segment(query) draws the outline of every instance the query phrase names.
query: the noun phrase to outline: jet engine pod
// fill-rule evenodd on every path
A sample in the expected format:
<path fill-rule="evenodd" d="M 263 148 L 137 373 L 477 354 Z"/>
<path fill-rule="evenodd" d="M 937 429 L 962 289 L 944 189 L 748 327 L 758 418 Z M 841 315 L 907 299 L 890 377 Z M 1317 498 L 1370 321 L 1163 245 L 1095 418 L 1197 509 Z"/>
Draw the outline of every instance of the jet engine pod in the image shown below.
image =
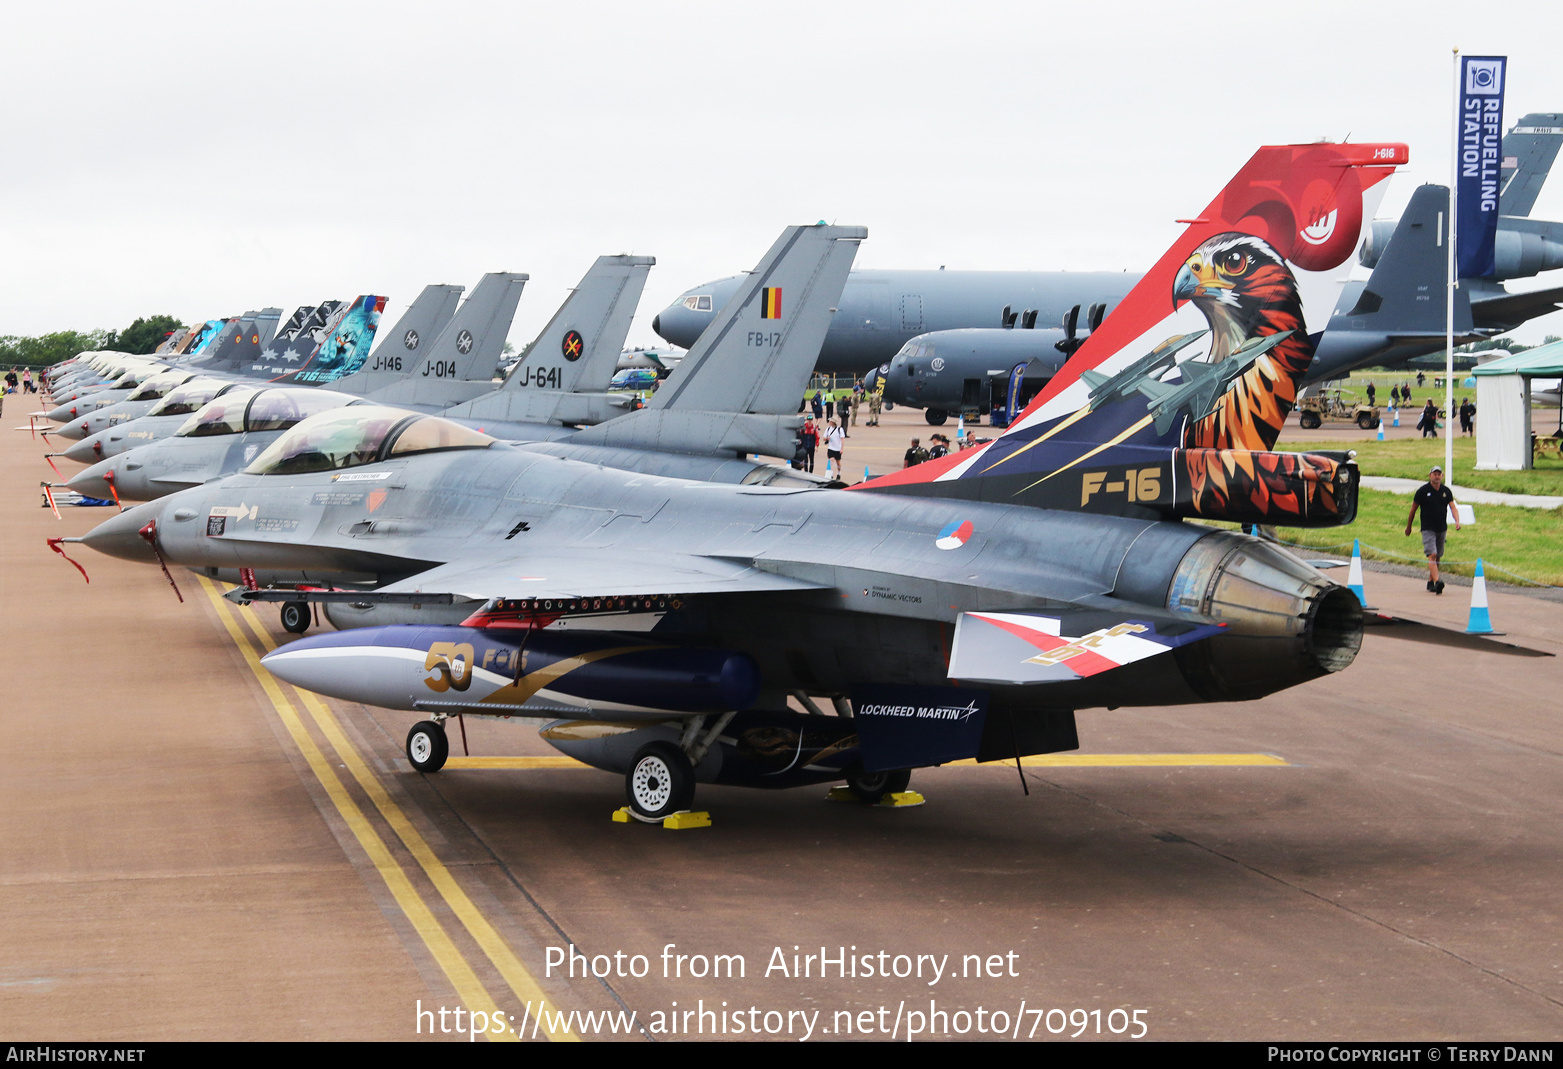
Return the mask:
<path fill-rule="evenodd" d="M 726 725 L 694 769 L 697 782 L 757 788 L 784 788 L 842 780 L 861 759 L 855 723 L 850 719 L 754 710 L 736 714 Z M 560 719 L 540 728 L 540 737 L 561 752 L 594 767 L 619 774 L 626 773 L 636 753 L 650 741 L 679 742 L 683 722 L 671 721 L 655 724 L 609 721 Z"/>
<path fill-rule="evenodd" d="M 1355 595 L 1277 546 L 1240 535 L 1217 532 L 1198 540 L 1186 553 L 1176 569 L 1168 593 L 1168 608 L 1218 619 L 1228 624 L 1228 632 L 1177 650 L 1173 653 L 1190 686 L 1207 701 L 1251 700 L 1348 667 L 1360 649 L 1363 624 L 1362 606 Z"/>
<path fill-rule="evenodd" d="M 759 692 L 759 671 L 747 655 L 725 650 L 671 645 L 641 634 L 491 630 L 454 626 L 391 625 L 318 635 L 292 642 L 267 655 L 262 664 L 283 680 L 331 696 L 389 708 L 551 718 L 567 711 L 576 718 L 643 719 L 682 713 L 723 712 L 752 705 Z"/>

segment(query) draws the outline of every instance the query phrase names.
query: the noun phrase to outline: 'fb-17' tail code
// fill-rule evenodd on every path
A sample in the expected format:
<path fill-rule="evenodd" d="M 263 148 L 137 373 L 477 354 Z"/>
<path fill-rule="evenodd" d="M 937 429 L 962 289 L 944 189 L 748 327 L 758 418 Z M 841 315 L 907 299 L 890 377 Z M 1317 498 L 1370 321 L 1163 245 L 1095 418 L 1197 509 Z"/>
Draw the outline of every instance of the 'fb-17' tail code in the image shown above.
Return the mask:
<path fill-rule="evenodd" d="M 1191 516 L 1314 526 L 1348 523 L 1355 510 L 1356 471 L 1344 454 L 1271 454 L 1365 228 L 1383 194 L 1383 180 L 1409 158 L 1404 144 L 1265 146 L 1255 154 L 1005 432 L 991 443 L 874 480 L 867 489 L 1136 515 Z"/>
<path fill-rule="evenodd" d="M 780 287 L 767 287 L 763 289 L 761 319 L 779 319 L 781 315 L 781 309 L 782 291 Z"/>

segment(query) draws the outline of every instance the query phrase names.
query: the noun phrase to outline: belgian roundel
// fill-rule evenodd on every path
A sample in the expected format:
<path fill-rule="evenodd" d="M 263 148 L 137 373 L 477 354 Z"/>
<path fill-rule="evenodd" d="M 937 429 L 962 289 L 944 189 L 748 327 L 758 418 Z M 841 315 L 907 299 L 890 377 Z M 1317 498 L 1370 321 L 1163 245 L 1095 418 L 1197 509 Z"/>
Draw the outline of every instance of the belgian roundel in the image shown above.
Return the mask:
<path fill-rule="evenodd" d="M 584 344 L 581 336 L 576 330 L 569 330 L 563 337 L 561 345 L 562 355 L 569 361 L 573 362 L 579 359 L 583 352 Z"/>

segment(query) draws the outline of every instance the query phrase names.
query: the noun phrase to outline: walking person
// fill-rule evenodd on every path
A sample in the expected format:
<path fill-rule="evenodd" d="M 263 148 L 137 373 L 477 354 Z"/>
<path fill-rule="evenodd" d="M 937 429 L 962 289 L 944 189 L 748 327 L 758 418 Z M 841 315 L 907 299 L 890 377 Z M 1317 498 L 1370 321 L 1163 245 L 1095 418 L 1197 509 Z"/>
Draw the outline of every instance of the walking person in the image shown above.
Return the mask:
<path fill-rule="evenodd" d="M 824 408 L 822 392 L 817 390 L 811 402 L 811 407 L 814 421 L 821 421 L 824 417 Z"/>
<path fill-rule="evenodd" d="M 1463 435 L 1470 436 L 1474 434 L 1474 416 L 1477 408 L 1469 398 L 1462 398 L 1458 411 Z"/>
<path fill-rule="evenodd" d="M 876 391 L 869 394 L 869 418 L 867 422 L 868 426 L 879 426 L 879 418 L 881 413 L 883 400 L 882 392 Z"/>
<path fill-rule="evenodd" d="M 1417 425 L 1418 429 L 1422 431 L 1422 437 L 1429 437 L 1438 438 L 1437 427 L 1438 412 L 1433 401 L 1430 397 L 1426 402 Z"/>
<path fill-rule="evenodd" d="M 1374 383 L 1371 379 L 1366 386 L 1367 402 L 1370 408 L 1376 404 L 1376 388 Z"/>
<path fill-rule="evenodd" d="M 24 392 L 30 394 L 36 393 L 37 391 L 31 375 L 30 369 L 24 369 L 22 376 L 22 383 Z"/>
<path fill-rule="evenodd" d="M 1405 536 L 1410 537 L 1412 519 L 1421 511 L 1421 536 L 1429 567 L 1428 592 L 1443 594 L 1445 584 L 1440 578 L 1439 563 L 1445 551 L 1445 540 L 1449 517 L 1453 515 L 1456 531 L 1461 529 L 1458 511 L 1452 491 L 1444 484 L 1442 467 L 1435 466 L 1430 469 L 1428 482 L 1418 489 L 1414 495 L 1405 528 Z"/>
<path fill-rule="evenodd" d="M 827 468 L 833 471 L 834 475 L 840 480 L 843 476 L 842 461 L 844 430 L 837 420 L 831 419 L 826 432 Z"/>
<path fill-rule="evenodd" d="M 918 438 L 912 438 L 910 446 L 904 457 L 903 469 L 915 466 L 930 459 L 928 451 L 922 447 Z"/>
<path fill-rule="evenodd" d="M 800 437 L 804 454 L 804 470 L 813 473 L 815 457 L 819 441 L 817 426 L 811 418 L 805 421 Z"/>

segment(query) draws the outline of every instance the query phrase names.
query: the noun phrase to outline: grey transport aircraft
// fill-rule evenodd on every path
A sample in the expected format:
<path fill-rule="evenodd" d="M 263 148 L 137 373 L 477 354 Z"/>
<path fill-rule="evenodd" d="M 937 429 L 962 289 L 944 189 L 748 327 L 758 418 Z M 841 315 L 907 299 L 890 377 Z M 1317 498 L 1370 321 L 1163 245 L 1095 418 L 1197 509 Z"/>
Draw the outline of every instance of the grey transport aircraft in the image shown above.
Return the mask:
<path fill-rule="evenodd" d="M 1328 187 L 1344 219 L 1358 218 L 1406 153 L 1403 145 L 1313 145 L 1261 148 L 999 440 L 849 489 L 759 486 L 660 477 L 521 448 L 436 417 L 371 406 L 321 414 L 294 427 L 240 474 L 123 512 L 79 541 L 126 559 L 196 567 L 305 569 L 370 575 L 372 586 L 308 592 L 314 602 L 400 605 L 423 622 L 357 628 L 293 642 L 266 658 L 274 674 L 325 694 L 429 713 L 408 735 L 407 755 L 418 770 L 437 771 L 449 751 L 443 724 L 453 714 L 540 718 L 547 742 L 590 764 L 622 774 L 633 813 L 651 821 L 690 807 L 697 781 L 773 788 L 841 780 L 866 801 L 905 789 L 911 769 L 963 758 L 998 760 L 1077 747 L 1075 712 L 1084 708 L 1250 700 L 1350 666 L 1365 623 L 1359 599 L 1280 547 L 1190 519 L 1330 526 L 1352 520 L 1358 475 L 1349 455 L 1273 453 L 1277 424 L 1314 352 L 1306 296 L 1335 291 L 1359 239 L 1358 227 L 1327 228 L 1296 192 Z M 715 410 L 694 352 L 658 392 L 692 402 L 684 416 L 665 404 L 590 428 L 617 446 L 744 452 L 774 440 L 790 422 Z M 829 310 L 790 297 L 813 276 L 764 275 L 725 308 L 716 325 L 765 360 L 801 334 L 820 344 Z M 823 246 L 841 287 L 852 257 L 827 255 L 863 232 L 818 225 L 782 237 Z M 241 602 L 301 596 L 246 583 L 231 594 Z"/>
<path fill-rule="evenodd" d="M 1368 281 L 1346 283 L 1321 336 L 1316 339 L 1313 359 L 1301 382 L 1303 386 L 1339 377 L 1357 366 L 1397 362 L 1443 348 L 1445 336 L 1445 261 L 1442 228 L 1447 217 L 1448 197 L 1445 186 L 1425 185 L 1416 190 Z M 1024 319 L 1016 329 L 987 328 L 937 332 L 914 337 L 888 364 L 871 375 L 871 386 L 881 382 L 886 401 L 924 410 L 929 424 L 941 425 L 953 414 L 987 417 L 996 407 L 1005 411 L 1001 424 L 1020 410 L 1058 371 L 1074 346 L 1072 325 L 1065 331 L 1026 330 Z M 1468 289 L 1456 292 L 1455 332 L 1458 340 L 1468 341 L 1485 335 L 1474 328 Z M 1100 305 L 1089 311 L 1088 331 L 1100 328 Z"/>
<path fill-rule="evenodd" d="M 887 363 L 915 337 L 935 331 L 1035 326 L 1066 329 L 1066 337 L 1001 340 L 988 369 L 1006 377 L 1021 359 L 1037 360 L 1029 389 L 1034 391 L 1062 362 L 1044 346 L 1060 340 L 1071 346 L 1092 305 L 1101 303 L 1109 312 L 1140 279 L 1134 273 L 945 271 L 941 270 L 854 270 L 820 356 L 819 372 L 861 375 Z M 1563 287 L 1511 295 L 1501 283 L 1563 266 L 1563 224 L 1527 218 L 1563 142 L 1563 117 L 1553 112 L 1528 114 L 1503 138 L 1504 171 L 1495 279 L 1464 281 L 1475 331 L 1481 336 L 1494 336 L 1555 310 L 1563 299 Z M 653 329 L 669 343 L 688 346 L 735 290 L 741 276 L 733 276 L 687 290 L 653 320 Z M 1377 266 L 1399 224 L 1381 219 L 1365 229 L 1359 260 L 1368 269 Z M 1443 348 L 1442 334 L 1434 345 L 1392 347 L 1383 357 L 1397 361 Z M 1350 368 L 1334 354 L 1335 342 L 1322 354 L 1337 374 Z M 1342 347 L 1341 352 L 1361 353 L 1360 336 Z M 971 338 L 945 342 L 957 349 L 973 345 Z M 1349 312 L 1356 304 L 1342 303 L 1339 310 Z M 938 406 L 955 412 L 959 404 Z"/>

